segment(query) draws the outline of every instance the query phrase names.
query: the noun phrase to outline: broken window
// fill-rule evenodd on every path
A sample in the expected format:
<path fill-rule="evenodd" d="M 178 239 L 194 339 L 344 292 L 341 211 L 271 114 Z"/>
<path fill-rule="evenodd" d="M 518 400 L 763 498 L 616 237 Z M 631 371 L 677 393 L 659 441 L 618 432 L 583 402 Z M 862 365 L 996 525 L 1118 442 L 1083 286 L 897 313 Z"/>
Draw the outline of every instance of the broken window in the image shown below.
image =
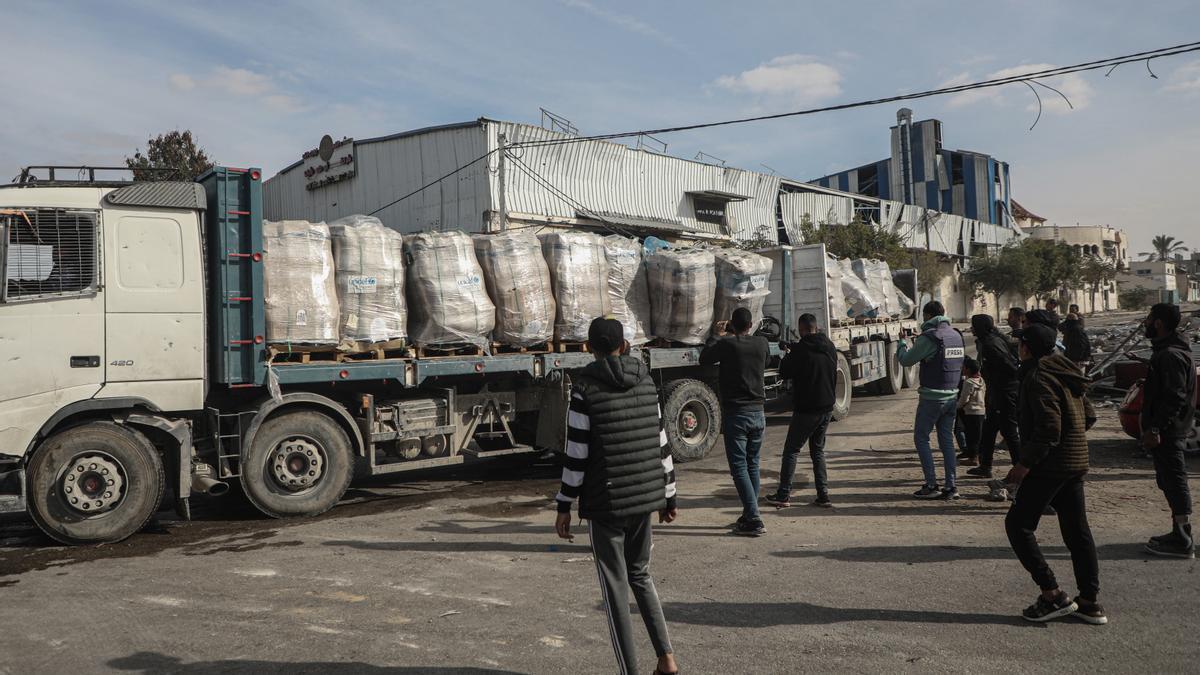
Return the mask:
<path fill-rule="evenodd" d="M 97 286 L 96 216 L 94 212 L 53 209 L 2 209 L 0 215 L 3 249 L 4 285 L 0 294 L 5 301 L 87 294 L 95 291 Z"/>
<path fill-rule="evenodd" d="M 964 185 L 964 157 L 960 154 L 953 153 L 950 155 L 951 163 L 951 185 Z"/>

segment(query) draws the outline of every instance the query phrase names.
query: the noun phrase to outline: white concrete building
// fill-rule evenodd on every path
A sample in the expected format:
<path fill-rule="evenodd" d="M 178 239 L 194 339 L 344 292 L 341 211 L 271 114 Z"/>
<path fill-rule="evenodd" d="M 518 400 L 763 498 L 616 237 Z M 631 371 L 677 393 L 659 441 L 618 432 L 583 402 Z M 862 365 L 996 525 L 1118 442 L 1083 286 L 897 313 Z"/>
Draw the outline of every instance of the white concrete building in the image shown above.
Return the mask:
<path fill-rule="evenodd" d="M 1154 302 L 1170 302 L 1175 303 L 1180 301 L 1180 296 L 1177 285 L 1177 274 L 1174 261 L 1135 261 L 1130 264 L 1128 271 L 1119 273 L 1118 282 L 1122 288 L 1142 288 L 1158 294 Z"/>

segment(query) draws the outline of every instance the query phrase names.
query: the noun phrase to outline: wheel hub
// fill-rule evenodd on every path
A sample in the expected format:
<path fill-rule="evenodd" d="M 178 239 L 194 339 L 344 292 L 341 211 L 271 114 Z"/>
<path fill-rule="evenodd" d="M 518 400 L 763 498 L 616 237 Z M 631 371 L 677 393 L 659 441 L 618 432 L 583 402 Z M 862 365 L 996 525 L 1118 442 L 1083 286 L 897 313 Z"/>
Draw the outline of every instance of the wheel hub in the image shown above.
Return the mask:
<path fill-rule="evenodd" d="M 693 400 L 685 404 L 680 411 L 678 418 L 679 437 L 686 443 L 694 445 L 702 441 L 707 434 L 710 422 L 710 417 L 708 411 L 701 402 Z"/>
<path fill-rule="evenodd" d="M 685 411 L 681 417 L 681 423 L 684 430 L 689 433 L 694 432 L 698 424 L 697 416 L 691 411 Z"/>
<path fill-rule="evenodd" d="M 94 454 L 77 456 L 69 465 L 61 480 L 61 492 L 64 502 L 71 508 L 82 513 L 93 514 L 110 510 L 116 506 L 123 497 L 124 481 L 123 472 L 118 461 L 104 455 Z"/>
<path fill-rule="evenodd" d="M 271 473 L 276 483 L 281 487 L 292 492 L 297 492 L 311 488 L 319 482 L 323 475 L 325 463 L 321 448 L 310 440 L 302 438 L 291 438 L 282 442 L 271 456 Z"/>

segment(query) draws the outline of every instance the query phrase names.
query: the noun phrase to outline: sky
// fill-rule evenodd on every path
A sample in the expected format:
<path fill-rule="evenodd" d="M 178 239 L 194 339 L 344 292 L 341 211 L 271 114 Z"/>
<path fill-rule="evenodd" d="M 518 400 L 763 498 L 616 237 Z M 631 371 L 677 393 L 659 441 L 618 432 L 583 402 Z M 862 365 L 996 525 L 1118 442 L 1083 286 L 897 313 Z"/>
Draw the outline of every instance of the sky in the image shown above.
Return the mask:
<path fill-rule="evenodd" d="M 1 44 L 0 175 L 6 180 L 26 164 L 119 164 L 155 134 L 189 128 L 217 163 L 262 167 L 268 177 L 301 157 L 324 134 L 362 138 L 483 117 L 538 124 L 542 107 L 569 119 L 586 135 L 712 121 L 869 99 L 1200 41 L 1200 16 L 1193 1 L 932 1 L 849 3 L 565 0 L 226 2 L 5 2 L 0 3 Z M 1014 199 L 1055 224 L 1113 225 L 1131 235 L 1130 253 L 1146 251 L 1153 234 L 1168 234 L 1200 248 L 1196 195 L 1200 149 L 1200 56 L 1200 52 L 1151 61 L 1122 66 L 1106 77 L 1103 71 L 1048 79 L 1072 104 L 1041 88 L 1044 111 L 1033 129 L 1038 104 L 1025 84 L 909 102 L 917 119 L 942 119 L 944 146 L 988 153 L 1010 164 Z M 702 152 L 739 167 L 805 180 L 885 158 L 897 104 L 667 135 L 668 153 L 690 158 Z"/>

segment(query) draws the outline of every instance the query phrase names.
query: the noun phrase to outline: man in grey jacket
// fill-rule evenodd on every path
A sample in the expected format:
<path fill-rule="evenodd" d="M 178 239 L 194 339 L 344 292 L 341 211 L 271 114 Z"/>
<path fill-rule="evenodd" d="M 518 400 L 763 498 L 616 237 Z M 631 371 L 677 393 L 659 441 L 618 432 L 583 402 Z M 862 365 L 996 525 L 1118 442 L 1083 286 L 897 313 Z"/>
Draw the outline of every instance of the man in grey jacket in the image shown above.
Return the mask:
<path fill-rule="evenodd" d="M 620 321 L 597 317 L 590 326 L 588 344 L 596 359 L 576 376 L 569 403 L 567 447 L 558 502 L 557 536 L 570 540 L 571 504 L 577 501 L 581 519 L 588 519 L 592 550 L 602 589 L 610 634 L 621 674 L 638 672 L 628 602 L 628 591 L 631 587 L 658 658 L 656 673 L 667 675 L 678 672 L 663 612 L 649 569 L 651 550 L 651 515 L 657 511 L 660 523 L 674 521 L 677 515 L 675 500 L 675 475 L 662 422 L 657 389 L 644 362 L 627 354 L 628 348 Z"/>

